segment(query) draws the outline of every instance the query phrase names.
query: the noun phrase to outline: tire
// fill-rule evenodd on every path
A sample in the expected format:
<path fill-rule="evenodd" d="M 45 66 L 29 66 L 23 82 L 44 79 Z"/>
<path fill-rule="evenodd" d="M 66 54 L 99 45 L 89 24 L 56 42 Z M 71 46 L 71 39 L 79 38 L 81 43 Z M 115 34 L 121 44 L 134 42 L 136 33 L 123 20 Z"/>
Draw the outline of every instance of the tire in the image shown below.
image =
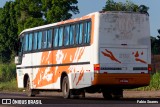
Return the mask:
<path fill-rule="evenodd" d="M 71 96 L 70 92 L 71 94 L 70 90 L 69 83 L 69 81 L 67 76 L 66 75 L 63 79 L 62 86 L 62 90 L 63 96 L 65 99 L 69 99 Z"/>
<path fill-rule="evenodd" d="M 117 100 L 121 99 L 122 97 L 123 99 L 123 90 L 121 89 L 117 89 L 119 90 L 115 90 L 113 96 L 114 94 L 113 98 Z"/>
<path fill-rule="evenodd" d="M 81 94 L 82 98 L 85 98 L 85 91 L 83 90 Z"/>
<path fill-rule="evenodd" d="M 108 90 L 106 89 L 105 91 L 105 88 L 102 92 L 104 98 L 108 100 L 109 100 L 113 99 L 118 100 L 122 98 L 123 98 L 123 90 L 121 89 L 115 89 L 117 90 L 113 89 Z"/>
<path fill-rule="evenodd" d="M 26 92 L 27 96 L 32 97 L 36 96 L 35 95 L 34 90 L 33 92 L 33 88 L 32 90 L 30 84 L 30 79 L 28 77 L 26 87 Z"/>
<path fill-rule="evenodd" d="M 85 98 L 85 91 L 81 89 L 74 89 L 70 90 L 70 98 L 78 99 L 81 98 Z"/>
<path fill-rule="evenodd" d="M 113 98 L 111 93 L 105 90 L 102 91 L 102 92 L 104 99 L 111 100 Z"/>

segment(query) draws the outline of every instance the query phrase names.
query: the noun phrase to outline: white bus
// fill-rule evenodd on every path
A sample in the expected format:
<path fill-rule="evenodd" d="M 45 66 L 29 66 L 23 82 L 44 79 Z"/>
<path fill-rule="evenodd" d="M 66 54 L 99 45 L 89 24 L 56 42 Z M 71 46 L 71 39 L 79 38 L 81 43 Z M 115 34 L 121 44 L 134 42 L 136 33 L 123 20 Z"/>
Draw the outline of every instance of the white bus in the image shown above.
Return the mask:
<path fill-rule="evenodd" d="M 75 95 L 77 96 L 81 95 L 85 98 L 85 92 L 93 93 L 98 92 L 102 92 L 104 98 L 118 98 L 123 97 L 123 89 L 129 89 L 149 85 L 150 81 L 151 63 L 151 55 L 150 34 L 149 19 L 148 15 L 139 13 L 127 12 L 95 12 L 82 17 L 37 27 L 33 28 L 27 29 L 21 32 L 19 38 L 19 50 L 18 54 L 15 58 L 17 76 L 18 88 L 26 88 L 27 96 L 34 96 L 41 91 L 49 91 L 53 90 L 62 91 L 64 98 L 70 98 Z"/>

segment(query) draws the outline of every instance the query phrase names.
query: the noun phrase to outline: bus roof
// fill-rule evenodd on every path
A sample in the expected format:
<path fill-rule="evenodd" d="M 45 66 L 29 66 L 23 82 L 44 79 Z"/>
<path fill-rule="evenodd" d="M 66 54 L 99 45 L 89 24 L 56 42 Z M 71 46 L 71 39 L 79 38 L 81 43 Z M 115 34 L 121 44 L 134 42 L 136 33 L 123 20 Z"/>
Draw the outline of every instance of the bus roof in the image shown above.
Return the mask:
<path fill-rule="evenodd" d="M 74 22 L 87 19 L 91 18 L 91 16 L 97 13 L 100 13 L 98 12 L 94 12 L 92 13 L 91 13 L 82 17 L 78 18 L 70 19 L 59 22 L 48 24 L 36 27 L 26 29 L 21 32 L 20 35 L 26 32 L 33 31 L 40 29 L 52 27 L 58 25 L 65 24 L 70 22 Z"/>
<path fill-rule="evenodd" d="M 98 12 L 94 12 L 79 18 L 70 19 L 63 21 L 49 24 L 36 27 L 26 29 L 22 31 L 19 35 L 20 35 L 26 32 L 33 31 L 40 29 L 52 27 L 58 25 L 62 25 L 70 22 L 74 22 L 87 19 L 91 18 L 91 16 L 97 14 L 102 13 L 100 14 L 109 13 L 131 13 L 140 14 L 142 13 L 127 11 L 100 11 Z"/>

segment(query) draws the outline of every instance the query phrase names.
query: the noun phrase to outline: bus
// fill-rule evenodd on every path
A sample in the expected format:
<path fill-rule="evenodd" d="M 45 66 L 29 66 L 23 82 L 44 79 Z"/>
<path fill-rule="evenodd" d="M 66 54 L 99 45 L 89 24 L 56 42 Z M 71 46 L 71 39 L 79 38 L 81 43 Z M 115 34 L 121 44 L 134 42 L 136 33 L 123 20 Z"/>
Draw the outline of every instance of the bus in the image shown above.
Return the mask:
<path fill-rule="evenodd" d="M 94 12 L 82 17 L 67 20 L 55 23 L 45 25 L 32 28 L 26 29 L 20 33 L 18 47 L 19 47 L 17 56 L 15 58 L 18 87 L 19 88 L 25 88 L 28 96 L 34 96 L 38 94 L 42 91 L 57 91 L 62 92 L 64 98 L 72 98 L 75 96 L 80 96 L 85 97 L 85 93 L 92 93 L 101 92 L 105 99 L 118 98 L 123 98 L 123 89 L 130 89 L 149 85 L 150 81 L 151 63 L 151 49 L 150 36 L 149 17 L 147 14 L 134 12 L 125 12 L 107 11 L 105 12 Z"/>

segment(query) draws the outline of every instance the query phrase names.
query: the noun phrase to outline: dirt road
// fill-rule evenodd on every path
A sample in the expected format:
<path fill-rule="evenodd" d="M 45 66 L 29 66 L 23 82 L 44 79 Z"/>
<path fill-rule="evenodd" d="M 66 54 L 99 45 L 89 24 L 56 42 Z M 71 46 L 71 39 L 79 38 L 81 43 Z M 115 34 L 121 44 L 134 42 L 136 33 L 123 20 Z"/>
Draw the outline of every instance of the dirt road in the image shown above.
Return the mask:
<path fill-rule="evenodd" d="M 124 98 L 160 98 L 160 90 L 158 91 L 124 91 L 123 94 Z M 0 98 L 8 97 L 12 97 L 12 96 L 16 98 L 21 97 L 27 97 L 25 94 L 25 92 L 0 92 Z M 45 97 L 49 96 L 50 97 L 59 96 L 57 97 L 62 97 L 62 93 L 60 92 L 41 92 L 40 94 L 35 97 L 38 97 L 45 96 Z M 86 93 L 86 98 L 103 98 L 103 97 L 101 93 L 90 94 Z"/>
<path fill-rule="evenodd" d="M 20 99 L 22 101 L 30 101 L 32 100 L 41 101 L 42 105 L 38 105 L 38 107 L 43 106 L 45 105 L 46 107 L 51 106 L 51 107 L 56 105 L 56 107 L 64 107 L 62 106 L 69 107 L 85 107 L 83 106 L 92 107 L 106 107 L 106 103 L 107 105 L 107 107 L 113 107 L 117 106 L 122 107 L 127 107 L 130 105 L 136 105 L 133 107 L 141 107 L 142 105 L 141 103 L 139 106 L 139 102 L 140 104 L 142 100 L 142 103 L 145 102 L 143 106 L 152 107 L 159 107 L 160 101 L 160 91 L 124 91 L 124 98 L 123 98 L 119 100 L 104 100 L 101 93 L 91 94 L 86 94 L 86 98 L 76 99 L 65 99 L 62 97 L 62 93 L 54 92 L 43 92 L 38 95 L 35 97 L 27 97 L 25 93 L 23 92 L 0 92 L 0 97 L 1 103 L 0 101 L 0 106 L 2 106 L 3 99 L 7 99 L 11 100 L 11 104 L 14 105 L 18 103 L 19 103 Z M 147 101 L 154 102 L 153 104 L 148 104 Z M 26 105 L 28 106 L 27 103 Z M 29 106 L 31 106 L 30 104 Z"/>

